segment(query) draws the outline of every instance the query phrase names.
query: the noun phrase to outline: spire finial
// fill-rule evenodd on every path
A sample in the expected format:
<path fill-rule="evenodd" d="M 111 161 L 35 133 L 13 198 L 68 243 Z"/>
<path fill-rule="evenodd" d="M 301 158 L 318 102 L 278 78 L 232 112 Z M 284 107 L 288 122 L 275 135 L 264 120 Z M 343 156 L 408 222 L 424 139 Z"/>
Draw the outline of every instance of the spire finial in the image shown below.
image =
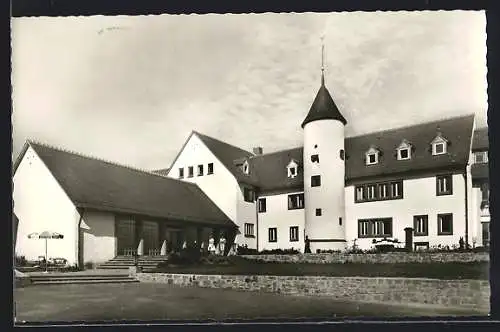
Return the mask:
<path fill-rule="evenodd" d="M 324 86 L 324 34 L 321 38 L 322 49 L 321 50 L 321 85 Z"/>

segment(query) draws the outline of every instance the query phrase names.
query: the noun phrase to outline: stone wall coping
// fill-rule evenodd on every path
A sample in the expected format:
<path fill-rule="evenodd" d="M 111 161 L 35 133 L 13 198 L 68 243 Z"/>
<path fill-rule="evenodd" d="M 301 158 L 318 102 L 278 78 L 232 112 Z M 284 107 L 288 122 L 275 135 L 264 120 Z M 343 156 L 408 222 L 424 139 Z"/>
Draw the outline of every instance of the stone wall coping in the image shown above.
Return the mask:
<path fill-rule="evenodd" d="M 219 274 L 207 274 L 185 273 L 174 273 L 164 272 L 160 273 L 148 272 L 142 272 L 135 275 L 159 275 L 163 276 L 167 275 L 174 276 L 191 276 L 216 277 L 220 278 L 227 277 L 237 277 L 244 278 L 249 277 L 256 278 L 263 277 L 286 278 L 319 278 L 342 279 L 353 280 L 357 279 L 368 280 L 406 280 L 419 281 L 442 282 L 489 282 L 489 280 L 473 279 L 446 279 L 424 278 L 416 278 L 394 277 L 364 277 L 348 276 L 344 277 L 326 276 L 304 276 L 282 275 L 257 275 L 243 274 L 239 275 L 233 274 L 227 274 L 223 275 Z"/>

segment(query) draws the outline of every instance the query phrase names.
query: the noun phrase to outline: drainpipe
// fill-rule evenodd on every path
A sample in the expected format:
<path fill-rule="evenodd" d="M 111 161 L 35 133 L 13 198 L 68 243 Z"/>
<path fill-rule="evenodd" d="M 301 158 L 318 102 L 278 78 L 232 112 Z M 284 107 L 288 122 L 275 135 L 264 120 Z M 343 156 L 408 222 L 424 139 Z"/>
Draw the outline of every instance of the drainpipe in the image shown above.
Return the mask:
<path fill-rule="evenodd" d="M 468 206 L 468 183 L 467 170 L 467 166 L 463 175 L 465 184 L 465 249 L 468 249 L 469 247 L 468 234 L 468 226 L 469 228 L 468 221 L 468 215 L 469 211 Z"/>
<path fill-rule="evenodd" d="M 77 227 L 77 230 L 76 235 L 77 233 L 76 241 L 77 245 L 76 250 L 77 256 L 76 254 L 77 262 L 77 266 L 78 268 L 82 268 L 83 266 L 83 262 L 80 262 L 80 255 L 84 256 L 83 255 L 83 253 L 80 253 L 81 247 L 80 239 L 81 225 L 83 218 L 83 209 L 78 208 L 77 210 L 79 214 L 79 219 Z"/>

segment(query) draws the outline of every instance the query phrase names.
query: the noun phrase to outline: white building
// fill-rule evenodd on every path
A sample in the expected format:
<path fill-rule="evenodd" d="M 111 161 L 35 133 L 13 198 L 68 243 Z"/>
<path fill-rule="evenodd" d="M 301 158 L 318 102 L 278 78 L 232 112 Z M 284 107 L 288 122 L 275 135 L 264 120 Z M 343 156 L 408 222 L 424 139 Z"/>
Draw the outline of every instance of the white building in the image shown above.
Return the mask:
<path fill-rule="evenodd" d="M 290 249 L 304 250 L 306 235 L 310 241 L 311 250 L 342 250 L 355 244 L 362 249 L 372 249 L 374 239 L 397 239 L 404 245 L 406 227 L 413 228 L 414 248 L 438 246 L 459 246 L 460 237 L 471 245 L 484 246 L 489 238 L 487 129 L 475 130 L 474 115 L 463 116 L 352 137 L 344 137 L 344 127 L 347 122 L 340 112 L 327 89 L 322 76 L 322 84 L 302 125 L 304 132 L 304 146 L 262 155 L 262 148 L 255 148 L 252 153 L 193 131 L 167 173 L 169 177 L 195 183 L 238 225 L 240 231 L 236 238 L 238 244 L 261 250 Z M 204 175 L 201 166 L 210 161 L 219 171 Z"/>
<path fill-rule="evenodd" d="M 16 253 L 32 260 L 43 252 L 43 243 L 27 238 L 29 233 L 47 230 L 63 233 L 65 239 L 50 241 L 49 257 L 63 257 L 74 263 L 102 262 L 122 254 L 163 255 L 182 246 L 184 242 L 206 243 L 211 233 L 216 239 L 222 235 L 238 244 L 261 250 L 294 248 L 304 252 L 306 235 L 310 242 L 311 250 L 343 250 L 355 244 L 362 249 L 372 248 L 374 239 L 398 239 L 404 246 L 405 228 L 412 227 L 414 247 L 456 246 L 462 238 L 471 245 L 487 246 L 489 239 L 488 178 L 488 142 L 486 129 L 476 130 L 473 114 L 352 137 L 345 137 L 344 127 L 347 123 L 327 90 L 322 76 L 321 86 L 303 123 L 304 146 L 266 154 L 259 147 L 250 152 L 193 131 L 168 169 L 152 172 L 135 169 L 28 141 L 14 166 L 14 212 L 18 219 Z"/>

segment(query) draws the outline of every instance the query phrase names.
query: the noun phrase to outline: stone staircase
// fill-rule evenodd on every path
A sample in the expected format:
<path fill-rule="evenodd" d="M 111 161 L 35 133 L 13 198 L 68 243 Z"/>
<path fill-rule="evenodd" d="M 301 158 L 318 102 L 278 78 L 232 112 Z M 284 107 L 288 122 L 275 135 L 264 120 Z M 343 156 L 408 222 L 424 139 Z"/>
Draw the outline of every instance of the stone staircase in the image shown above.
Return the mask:
<path fill-rule="evenodd" d="M 29 276 L 31 286 L 32 285 L 49 285 L 72 284 L 91 284 L 102 283 L 131 283 L 138 282 L 138 280 L 124 273 L 104 273 L 94 272 L 87 274 L 70 273 L 53 274 L 49 273 L 44 275 L 40 274 Z"/>
<path fill-rule="evenodd" d="M 97 266 L 98 269 L 128 270 L 128 268 L 135 265 L 135 260 L 133 256 L 116 256 L 116 257 L 108 261 Z M 161 263 L 166 262 L 169 258 L 166 256 L 140 256 L 138 259 L 138 266 L 142 268 L 144 272 L 145 271 L 151 270 L 157 267 Z"/>

